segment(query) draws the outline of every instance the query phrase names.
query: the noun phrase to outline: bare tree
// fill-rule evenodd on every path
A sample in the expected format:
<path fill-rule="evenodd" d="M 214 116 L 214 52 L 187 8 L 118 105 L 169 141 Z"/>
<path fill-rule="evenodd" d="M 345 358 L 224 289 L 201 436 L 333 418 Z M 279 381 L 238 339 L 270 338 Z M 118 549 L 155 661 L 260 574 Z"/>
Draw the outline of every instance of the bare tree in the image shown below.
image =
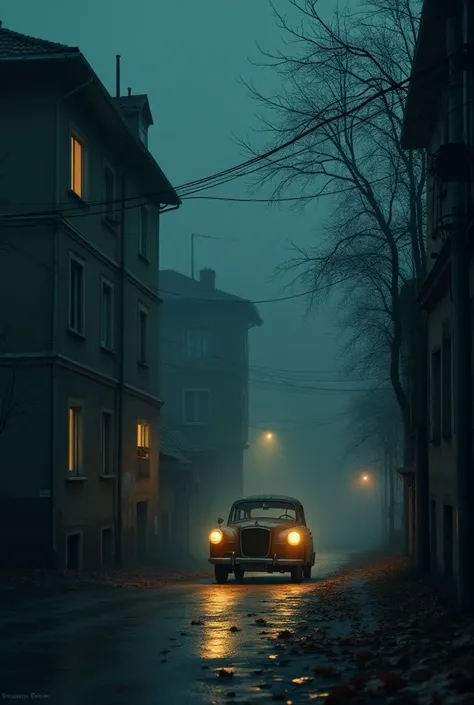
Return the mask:
<path fill-rule="evenodd" d="M 287 0 L 291 10 L 298 13 L 302 23 L 294 25 L 272 4 L 277 23 L 288 38 L 283 49 L 273 53 L 263 50 L 264 64 L 282 77 L 281 93 L 276 96 L 265 95 L 253 84 L 246 84 L 254 98 L 265 108 L 264 129 L 269 135 L 268 149 L 289 141 L 313 124 L 338 115 L 342 117 L 309 134 L 286 149 L 282 157 L 267 160 L 258 173 L 259 185 L 271 185 L 274 197 L 293 189 L 309 203 L 306 194 L 333 194 L 335 207 L 324 223 L 318 223 L 318 240 L 311 249 L 296 248 L 295 257 L 281 268 L 304 283 L 311 292 L 311 304 L 317 304 L 335 288 L 341 294 L 340 321 L 346 332 L 346 352 L 350 351 L 348 366 L 353 370 L 379 370 L 381 382 L 388 378 L 396 398 L 405 427 L 409 427 L 409 405 L 401 377 L 402 313 L 399 294 L 402 283 L 414 278 L 421 279 L 425 269 L 424 210 L 425 165 L 423 156 L 403 151 L 400 142 L 403 103 L 414 52 L 420 9 L 420 0 L 369 0 L 350 3 L 350 9 L 337 9 L 330 24 L 322 20 L 317 0 Z M 379 96 L 359 110 L 347 114 L 369 96 Z M 244 144 L 253 154 L 257 153 L 248 142 Z"/>

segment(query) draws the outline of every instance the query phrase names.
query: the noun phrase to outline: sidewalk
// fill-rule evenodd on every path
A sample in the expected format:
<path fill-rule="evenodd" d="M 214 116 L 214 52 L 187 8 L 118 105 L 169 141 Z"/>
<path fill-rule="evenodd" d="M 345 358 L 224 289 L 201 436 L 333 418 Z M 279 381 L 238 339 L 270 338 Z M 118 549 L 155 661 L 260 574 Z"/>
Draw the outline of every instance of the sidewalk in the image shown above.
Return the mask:
<path fill-rule="evenodd" d="M 210 573 L 202 563 L 186 564 L 179 572 L 175 567 L 163 566 L 153 566 L 119 570 L 113 569 L 101 571 L 76 573 L 71 572 L 45 571 L 18 572 L 14 571 L 0 571 L 0 602 L 10 599 L 25 597 L 58 595 L 66 592 L 105 589 L 130 588 L 154 588 L 171 583 L 198 580 L 209 577 Z"/>
<path fill-rule="evenodd" d="M 297 703 L 311 701 L 333 705 L 380 703 L 392 705 L 474 705 L 474 621 L 458 615 L 436 595 L 428 584 L 414 577 L 406 560 L 392 557 L 367 565 L 356 561 L 340 574 L 318 584 L 314 590 L 301 595 L 301 621 L 292 629 L 271 636 L 269 640 L 278 651 L 275 663 L 286 666 L 285 682 L 289 684 L 272 698 Z"/>

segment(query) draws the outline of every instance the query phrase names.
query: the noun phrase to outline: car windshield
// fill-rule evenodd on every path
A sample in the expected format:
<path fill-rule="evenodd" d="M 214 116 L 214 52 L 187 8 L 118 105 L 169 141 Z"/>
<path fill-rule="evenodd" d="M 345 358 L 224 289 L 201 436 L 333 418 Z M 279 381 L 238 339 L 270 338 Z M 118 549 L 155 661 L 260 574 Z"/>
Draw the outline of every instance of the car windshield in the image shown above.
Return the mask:
<path fill-rule="evenodd" d="M 238 522 L 247 520 L 268 519 L 280 519 L 283 521 L 296 522 L 296 508 L 293 503 L 286 501 L 268 500 L 270 501 L 243 501 L 235 504 L 231 512 L 230 522 Z"/>

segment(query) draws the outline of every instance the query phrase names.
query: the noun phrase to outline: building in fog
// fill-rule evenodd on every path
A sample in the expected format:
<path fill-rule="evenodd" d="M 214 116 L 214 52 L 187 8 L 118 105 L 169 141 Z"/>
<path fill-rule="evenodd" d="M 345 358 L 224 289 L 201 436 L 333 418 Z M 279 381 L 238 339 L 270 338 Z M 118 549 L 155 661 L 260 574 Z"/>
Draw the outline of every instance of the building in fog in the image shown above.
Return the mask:
<path fill-rule="evenodd" d="M 18 34 L 0 26 L 0 67 L 2 78 L 2 108 L 0 112 L 0 233 L 2 255 L 0 259 L 0 399 L 5 423 L 0 438 L 0 563 L 87 569 L 112 562 L 117 547 L 126 562 L 149 556 L 158 528 L 158 458 L 159 376 L 155 343 L 158 339 L 158 226 L 160 206 L 179 205 L 178 197 L 147 148 L 147 132 L 152 120 L 146 96 L 112 97 L 78 49 Z"/>
<path fill-rule="evenodd" d="M 203 269 L 199 281 L 172 270 L 160 271 L 160 295 L 163 301 L 160 323 L 160 388 L 164 404 L 161 413 L 163 421 L 171 430 L 177 429 L 187 444 L 183 451 L 195 463 L 197 484 L 191 505 L 192 537 L 194 554 L 206 545 L 208 527 L 227 511 L 231 502 L 243 493 L 243 455 L 248 439 L 248 332 L 251 327 L 262 325 L 262 321 L 255 307 L 251 302 L 216 288 L 216 273 L 210 269 Z"/>

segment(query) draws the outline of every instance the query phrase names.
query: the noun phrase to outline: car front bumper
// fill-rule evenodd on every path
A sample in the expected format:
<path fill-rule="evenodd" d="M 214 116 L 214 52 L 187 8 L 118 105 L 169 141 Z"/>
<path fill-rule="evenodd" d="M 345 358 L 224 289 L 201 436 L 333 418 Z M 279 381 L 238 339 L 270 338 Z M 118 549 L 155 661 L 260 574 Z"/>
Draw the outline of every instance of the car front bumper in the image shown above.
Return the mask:
<path fill-rule="evenodd" d="M 259 572 L 283 570 L 305 565 L 304 559 L 298 558 L 299 559 L 279 558 L 275 553 L 273 557 L 253 558 L 236 556 L 234 551 L 230 557 L 213 557 L 209 558 L 209 562 L 214 565 L 220 565 L 227 566 L 231 569 L 237 566 L 247 571 L 251 570 Z"/>

